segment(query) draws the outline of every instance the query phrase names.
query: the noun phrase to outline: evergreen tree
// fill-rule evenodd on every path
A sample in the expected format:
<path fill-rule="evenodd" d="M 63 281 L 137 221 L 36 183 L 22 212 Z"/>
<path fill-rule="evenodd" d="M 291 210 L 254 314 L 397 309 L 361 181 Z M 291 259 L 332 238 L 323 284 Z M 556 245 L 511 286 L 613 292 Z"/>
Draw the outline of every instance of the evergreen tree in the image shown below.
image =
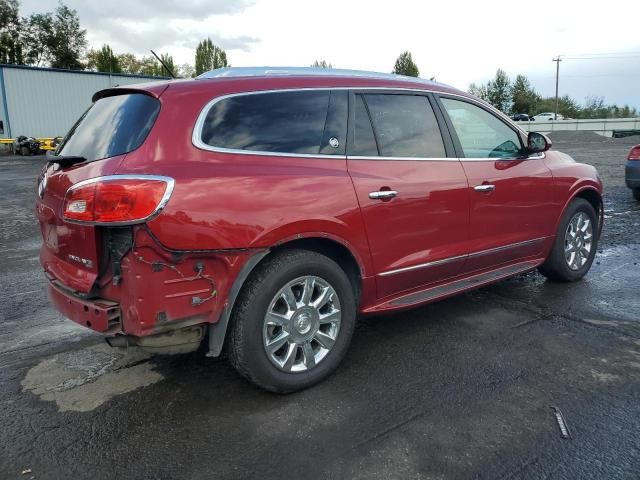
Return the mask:
<path fill-rule="evenodd" d="M 511 110 L 511 114 L 524 113 L 529 115 L 533 115 L 540 97 L 531 86 L 529 80 L 524 75 L 518 74 L 511 88 L 511 99 L 512 103 Z"/>
<path fill-rule="evenodd" d="M 332 68 L 332 64 L 327 62 L 326 60 L 320 60 L 322 61 L 315 60 L 311 67 L 316 68 Z"/>
<path fill-rule="evenodd" d="M 208 38 L 198 44 L 195 55 L 195 71 L 197 76 L 205 72 L 218 68 L 227 67 L 228 65 L 226 52 L 218 46 L 214 45 L 210 38 Z"/>
<path fill-rule="evenodd" d="M 398 57 L 395 63 L 394 69 L 392 73 L 400 75 L 415 77 L 419 77 L 419 70 L 417 66 L 414 62 L 411 54 L 409 51 L 405 51 Z"/>

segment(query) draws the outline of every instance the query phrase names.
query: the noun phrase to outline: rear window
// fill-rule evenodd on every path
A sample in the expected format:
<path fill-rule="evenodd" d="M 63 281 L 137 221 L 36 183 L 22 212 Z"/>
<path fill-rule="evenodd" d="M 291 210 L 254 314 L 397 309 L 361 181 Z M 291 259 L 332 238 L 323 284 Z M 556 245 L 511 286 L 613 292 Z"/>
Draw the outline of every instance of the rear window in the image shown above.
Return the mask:
<path fill-rule="evenodd" d="M 201 137 L 202 142 L 213 147 L 224 149 L 301 154 L 316 154 L 343 155 L 345 151 L 346 137 L 347 105 L 347 91 L 307 91 L 275 92 L 241 95 L 225 98 L 214 103 L 207 113 L 202 126 Z"/>
<path fill-rule="evenodd" d="M 160 102 L 153 97 L 143 94 L 128 94 L 102 98 L 96 101 L 83 115 L 70 130 L 61 144 L 57 153 L 66 156 L 81 156 L 90 161 L 111 157 L 127 153 L 136 149 L 144 142 L 155 121 L 160 109 Z"/>

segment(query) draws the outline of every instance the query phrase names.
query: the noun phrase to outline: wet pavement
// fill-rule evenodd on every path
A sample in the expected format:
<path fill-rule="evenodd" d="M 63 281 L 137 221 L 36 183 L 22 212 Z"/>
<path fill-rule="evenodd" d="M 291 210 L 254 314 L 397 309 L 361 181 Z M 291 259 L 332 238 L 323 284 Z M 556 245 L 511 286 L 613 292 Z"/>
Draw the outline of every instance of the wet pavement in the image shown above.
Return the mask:
<path fill-rule="evenodd" d="M 606 186 L 606 226 L 593 269 L 581 283 L 555 284 L 534 272 L 409 312 L 360 320 L 351 350 L 337 374 L 317 387 L 285 397 L 262 392 L 239 378 L 224 359 L 210 359 L 201 354 L 154 358 L 133 350 L 112 350 L 102 342 L 101 337 L 62 318 L 49 306 L 37 260 L 39 239 L 32 212 L 35 178 L 43 159 L 0 158 L 0 469 L 0 478 L 322 478 L 530 478 L 638 478 L 640 470 L 640 377 L 640 204 L 623 185 L 621 172 L 629 146 L 621 142 L 555 142 L 558 148 L 585 162 L 597 164 Z M 552 406 L 561 409 L 572 438 L 563 439 Z"/>

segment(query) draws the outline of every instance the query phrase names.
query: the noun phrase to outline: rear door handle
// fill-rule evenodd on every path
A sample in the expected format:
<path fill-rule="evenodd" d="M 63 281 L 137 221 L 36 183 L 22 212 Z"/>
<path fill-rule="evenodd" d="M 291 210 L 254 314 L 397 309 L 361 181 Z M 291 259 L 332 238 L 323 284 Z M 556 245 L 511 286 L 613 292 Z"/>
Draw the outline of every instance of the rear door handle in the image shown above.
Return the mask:
<path fill-rule="evenodd" d="M 495 190 L 495 185 L 489 184 L 481 184 L 483 185 L 478 185 L 474 187 L 474 190 L 478 192 L 490 192 Z"/>
<path fill-rule="evenodd" d="M 396 196 L 397 196 L 398 192 L 393 190 L 383 190 L 379 191 L 369 192 L 369 198 L 372 199 L 390 199 Z"/>

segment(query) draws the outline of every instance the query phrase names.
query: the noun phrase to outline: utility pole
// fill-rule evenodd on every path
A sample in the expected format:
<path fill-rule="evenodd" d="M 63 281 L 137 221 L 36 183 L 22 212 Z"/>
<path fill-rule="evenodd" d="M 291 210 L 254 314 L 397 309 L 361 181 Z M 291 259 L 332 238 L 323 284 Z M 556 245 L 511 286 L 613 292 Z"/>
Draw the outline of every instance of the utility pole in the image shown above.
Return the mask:
<path fill-rule="evenodd" d="M 556 58 L 552 59 L 552 61 L 556 62 L 556 75 L 555 96 L 555 105 L 554 120 L 557 120 L 558 106 L 558 96 L 559 74 L 559 63 L 562 61 L 559 54 Z"/>

